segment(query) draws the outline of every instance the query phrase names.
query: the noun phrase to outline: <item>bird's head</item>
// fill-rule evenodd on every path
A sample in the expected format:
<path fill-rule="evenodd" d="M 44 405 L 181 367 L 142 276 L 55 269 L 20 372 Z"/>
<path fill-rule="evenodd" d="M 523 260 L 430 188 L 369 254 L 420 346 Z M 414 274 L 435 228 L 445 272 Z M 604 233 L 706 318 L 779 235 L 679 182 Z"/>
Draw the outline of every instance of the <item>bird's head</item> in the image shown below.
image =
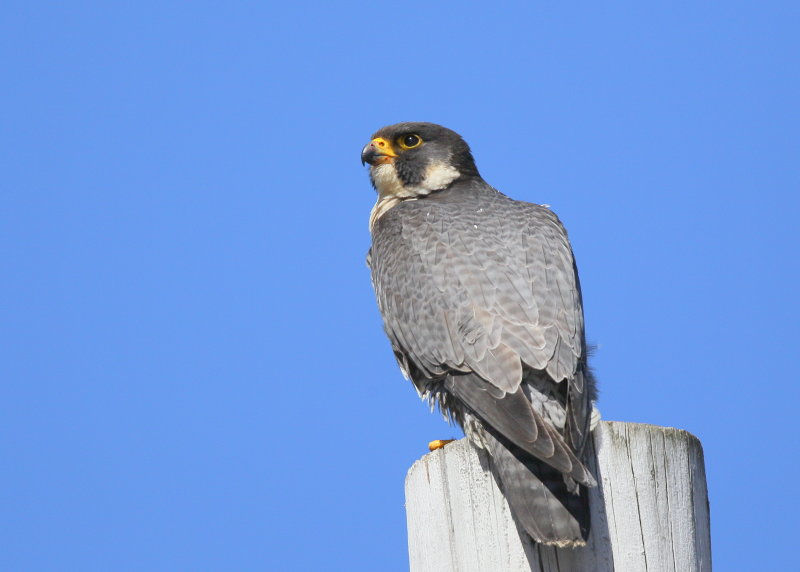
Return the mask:
<path fill-rule="evenodd" d="M 381 198 L 407 199 L 423 196 L 446 188 L 461 177 L 478 177 L 478 172 L 468 145 L 457 133 L 440 125 L 420 122 L 409 122 L 387 126 L 377 131 L 361 153 L 361 162 L 370 164 L 370 177 L 373 185 Z"/>

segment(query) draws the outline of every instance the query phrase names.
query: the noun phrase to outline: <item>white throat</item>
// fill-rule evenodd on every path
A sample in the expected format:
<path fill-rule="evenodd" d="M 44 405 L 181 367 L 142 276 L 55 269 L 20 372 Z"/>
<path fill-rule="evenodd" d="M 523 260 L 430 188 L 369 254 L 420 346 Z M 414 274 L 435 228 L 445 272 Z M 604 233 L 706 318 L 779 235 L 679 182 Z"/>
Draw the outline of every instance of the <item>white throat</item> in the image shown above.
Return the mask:
<path fill-rule="evenodd" d="M 378 198 L 370 214 L 369 228 L 371 232 L 378 219 L 390 209 L 405 200 L 415 200 L 420 197 L 445 188 L 460 176 L 459 171 L 453 167 L 437 161 L 427 167 L 423 180 L 417 185 L 404 186 L 402 182 L 397 175 L 394 165 L 390 163 L 383 164 L 373 167 L 371 171 L 372 179 L 378 192 Z"/>

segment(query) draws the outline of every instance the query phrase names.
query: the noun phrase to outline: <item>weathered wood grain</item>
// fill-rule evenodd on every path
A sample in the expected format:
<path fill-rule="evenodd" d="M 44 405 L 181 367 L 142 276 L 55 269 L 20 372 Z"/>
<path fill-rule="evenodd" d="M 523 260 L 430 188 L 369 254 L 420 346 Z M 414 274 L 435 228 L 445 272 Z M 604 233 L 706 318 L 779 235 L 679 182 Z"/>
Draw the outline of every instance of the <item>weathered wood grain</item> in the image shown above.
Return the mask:
<path fill-rule="evenodd" d="M 505 501 L 489 471 L 487 454 L 463 439 L 425 456 L 412 466 L 406 478 L 406 502 L 411 572 L 473 571 L 620 572 L 707 572 L 711 570 L 709 514 L 702 449 L 698 440 L 686 431 L 641 424 L 601 422 L 594 434 L 596 459 L 591 466 L 601 485 L 591 491 L 592 530 L 587 547 L 579 549 L 559 549 L 535 545 L 518 532 Z"/>

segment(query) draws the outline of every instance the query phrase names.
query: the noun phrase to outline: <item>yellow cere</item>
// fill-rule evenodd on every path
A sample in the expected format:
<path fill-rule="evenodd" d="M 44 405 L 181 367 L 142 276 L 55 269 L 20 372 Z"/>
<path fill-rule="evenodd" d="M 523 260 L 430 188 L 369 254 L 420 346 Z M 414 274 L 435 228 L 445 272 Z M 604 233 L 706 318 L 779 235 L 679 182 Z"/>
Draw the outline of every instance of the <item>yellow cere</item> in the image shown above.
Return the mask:
<path fill-rule="evenodd" d="M 380 137 L 372 139 L 371 143 L 381 154 L 392 157 L 397 157 L 397 155 L 393 148 L 391 143 L 383 138 Z"/>

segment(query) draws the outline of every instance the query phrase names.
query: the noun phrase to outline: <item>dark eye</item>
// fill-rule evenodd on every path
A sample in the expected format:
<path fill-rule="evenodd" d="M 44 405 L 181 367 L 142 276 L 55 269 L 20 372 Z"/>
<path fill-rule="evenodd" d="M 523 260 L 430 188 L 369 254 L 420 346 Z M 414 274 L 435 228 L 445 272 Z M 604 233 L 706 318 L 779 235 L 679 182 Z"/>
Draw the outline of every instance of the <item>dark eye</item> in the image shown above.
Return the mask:
<path fill-rule="evenodd" d="M 400 137 L 398 140 L 399 145 L 404 149 L 411 149 L 419 146 L 422 142 L 421 138 L 415 134 L 408 134 Z"/>

